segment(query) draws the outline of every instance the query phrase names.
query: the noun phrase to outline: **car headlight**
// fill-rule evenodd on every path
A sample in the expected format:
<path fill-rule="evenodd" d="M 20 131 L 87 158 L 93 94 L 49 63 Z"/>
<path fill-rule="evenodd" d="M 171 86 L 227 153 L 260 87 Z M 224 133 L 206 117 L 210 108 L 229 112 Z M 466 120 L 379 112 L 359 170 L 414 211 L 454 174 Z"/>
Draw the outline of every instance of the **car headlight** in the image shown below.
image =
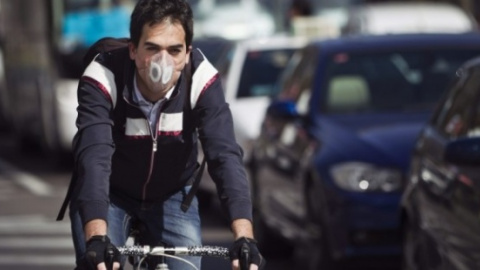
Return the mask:
<path fill-rule="evenodd" d="M 335 183 L 341 188 L 348 191 L 359 192 L 370 192 L 374 191 L 379 192 L 389 192 L 398 191 L 402 185 L 402 175 L 400 171 L 395 169 L 378 167 L 371 164 L 359 162 L 349 162 L 347 163 L 343 163 L 333 166 L 331 170 L 331 174 Z"/>

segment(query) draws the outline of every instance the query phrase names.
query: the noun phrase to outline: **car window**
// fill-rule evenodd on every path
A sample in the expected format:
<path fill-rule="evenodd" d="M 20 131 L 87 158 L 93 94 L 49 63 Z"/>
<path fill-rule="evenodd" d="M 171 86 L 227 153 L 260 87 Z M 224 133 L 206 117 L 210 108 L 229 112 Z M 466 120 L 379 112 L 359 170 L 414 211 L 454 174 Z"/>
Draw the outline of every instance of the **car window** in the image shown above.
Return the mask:
<path fill-rule="evenodd" d="M 306 102 L 308 102 L 312 86 L 315 73 L 315 69 L 317 65 L 318 51 L 313 47 L 308 47 L 293 55 L 290 61 L 281 77 L 280 86 L 281 93 L 279 94 L 279 98 L 283 99 L 296 101 L 297 105 L 297 109 L 301 114 L 307 106 Z"/>
<path fill-rule="evenodd" d="M 321 109 L 328 113 L 394 112 L 425 111 L 431 111 L 446 89 L 446 87 L 453 78 L 457 69 L 467 60 L 477 55 L 479 51 L 471 51 L 467 50 L 461 51 L 432 50 L 428 51 L 413 51 L 377 52 L 357 54 L 351 53 L 337 53 L 330 58 L 323 86 L 325 90 Z"/>
<path fill-rule="evenodd" d="M 199 48 L 201 51 L 209 61 L 211 63 L 220 71 L 221 68 L 223 68 L 222 72 L 229 72 L 223 66 L 230 64 L 231 60 L 231 52 L 233 49 L 234 43 L 228 40 L 220 38 L 210 37 L 212 38 L 202 38 L 193 40 L 192 44 L 194 48 Z"/>
<path fill-rule="evenodd" d="M 451 92 L 451 95 L 447 97 L 441 110 L 441 112 L 436 125 L 439 132 L 450 138 L 454 138 L 467 135 L 469 132 L 473 135 L 478 132 L 480 125 L 480 109 L 477 109 L 478 106 L 474 106 L 478 101 L 478 95 L 480 88 L 480 73 L 478 70 L 473 73 L 466 79 L 465 83 L 459 82 Z M 473 113 L 475 113 L 474 122 L 470 121 L 474 115 Z"/>
<path fill-rule="evenodd" d="M 276 83 L 281 72 L 287 64 L 295 49 L 276 49 L 274 50 L 261 50 L 248 52 L 242 69 L 237 96 L 239 98 L 265 96 L 269 96 L 273 93 Z"/>
<path fill-rule="evenodd" d="M 478 98 L 478 96 L 476 100 L 473 104 L 473 118 L 469 125 L 467 127 L 466 136 L 469 137 L 480 137 L 480 103 Z M 480 86 L 477 87 L 477 92 L 480 91 Z"/>

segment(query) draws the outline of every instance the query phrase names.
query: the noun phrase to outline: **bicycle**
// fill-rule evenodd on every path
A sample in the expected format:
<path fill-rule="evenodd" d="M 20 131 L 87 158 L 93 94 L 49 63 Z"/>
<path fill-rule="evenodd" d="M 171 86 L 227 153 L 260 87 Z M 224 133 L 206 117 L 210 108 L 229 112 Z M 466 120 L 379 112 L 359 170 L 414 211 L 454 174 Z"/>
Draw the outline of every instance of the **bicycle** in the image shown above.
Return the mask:
<path fill-rule="evenodd" d="M 199 270 L 192 263 L 180 257 L 181 256 L 200 256 L 219 257 L 225 259 L 229 259 L 229 251 L 227 248 L 219 246 L 199 246 L 179 247 L 181 246 L 173 247 L 167 247 L 159 246 L 151 247 L 147 245 L 127 245 L 125 246 L 117 247 L 121 255 L 137 257 L 142 257 L 138 262 L 137 269 L 141 269 L 141 266 L 144 259 L 149 256 L 160 256 L 178 259 L 190 265 L 194 269 Z M 249 249 L 248 245 L 244 245 L 241 250 L 240 259 L 240 270 L 248 270 L 249 266 Z M 168 265 L 164 262 L 157 264 L 155 270 L 169 270 Z M 109 261 L 110 266 L 106 269 L 112 269 L 113 261 L 113 251 L 111 251 Z"/>
<path fill-rule="evenodd" d="M 117 248 L 121 255 L 129 257 L 128 258 L 129 263 L 133 266 L 135 270 L 141 270 L 146 269 L 143 263 L 148 256 L 161 256 L 160 262 L 155 262 L 155 270 L 169 270 L 169 267 L 164 258 L 168 257 L 179 260 L 191 266 L 192 269 L 199 270 L 193 263 L 181 257 L 184 256 L 217 257 L 225 259 L 230 259 L 229 249 L 225 247 L 209 245 L 201 246 L 152 246 L 145 244 L 145 237 L 148 237 L 148 231 L 142 222 L 133 219 L 132 224 L 130 229 L 129 236 L 130 243 Z M 250 250 L 249 245 L 245 243 L 241 246 L 239 258 L 240 270 L 248 270 L 250 258 L 249 259 Z M 107 254 L 106 263 L 107 269 L 113 269 L 114 250 L 107 250 L 106 256 Z"/>

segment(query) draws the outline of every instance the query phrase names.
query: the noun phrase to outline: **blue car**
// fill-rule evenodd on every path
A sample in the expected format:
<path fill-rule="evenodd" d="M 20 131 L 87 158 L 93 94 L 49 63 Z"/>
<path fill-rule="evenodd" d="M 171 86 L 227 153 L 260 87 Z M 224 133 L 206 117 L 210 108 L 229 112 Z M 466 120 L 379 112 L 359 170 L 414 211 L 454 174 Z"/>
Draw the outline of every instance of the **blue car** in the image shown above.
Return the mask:
<path fill-rule="evenodd" d="M 480 54 L 480 34 L 418 34 L 344 37 L 339 39 L 313 41 L 292 57 L 278 85 L 278 94 L 267 110 L 262 126 L 261 134 L 256 141 L 249 169 L 255 212 L 255 229 L 262 253 L 276 255 L 286 251 L 285 246 L 293 247 L 301 257 L 297 269 L 334 269 L 349 261 L 374 256 L 400 258 L 402 249 L 400 227 L 401 222 L 400 199 L 405 186 L 410 157 L 417 137 L 429 118 L 435 106 L 463 62 Z"/>

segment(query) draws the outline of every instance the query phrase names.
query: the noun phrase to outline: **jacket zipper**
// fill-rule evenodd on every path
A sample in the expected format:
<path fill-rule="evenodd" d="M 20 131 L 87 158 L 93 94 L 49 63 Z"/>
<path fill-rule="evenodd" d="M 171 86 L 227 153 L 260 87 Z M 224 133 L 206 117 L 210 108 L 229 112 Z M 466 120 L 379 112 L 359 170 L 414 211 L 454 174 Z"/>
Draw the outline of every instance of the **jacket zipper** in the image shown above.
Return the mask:
<path fill-rule="evenodd" d="M 148 184 L 150 183 L 153 171 L 154 159 L 155 153 L 157 150 L 157 138 L 158 136 L 157 131 L 159 127 L 160 123 L 160 118 L 161 112 L 165 104 L 161 104 L 159 111 L 158 119 L 157 120 L 155 132 L 153 132 L 146 116 L 145 115 L 145 120 L 148 127 L 149 128 L 152 140 L 152 151 L 150 161 L 150 165 L 148 174 L 147 179 L 144 184 L 143 186 L 142 193 L 142 201 L 146 201 L 146 193 Z M 124 97 L 124 99 L 126 103 L 141 110 L 139 106 L 136 105 L 131 103 L 128 99 Z"/>
<path fill-rule="evenodd" d="M 145 119 L 148 126 L 150 130 L 152 141 L 152 150 L 151 154 L 150 165 L 147 179 L 143 186 L 142 197 L 142 201 L 146 200 L 147 187 L 151 180 L 153 171 L 155 153 L 157 150 L 157 143 L 158 131 L 160 123 L 160 118 L 161 112 L 166 102 L 164 102 L 164 103 L 160 105 L 158 117 L 157 122 L 155 126 L 155 132 L 152 131 L 150 125 L 148 121 L 148 119 Z"/>
<path fill-rule="evenodd" d="M 153 170 L 154 158 L 155 153 L 157 150 L 157 133 L 156 131 L 154 136 L 151 130 L 152 138 L 152 149 L 150 161 L 150 165 L 148 174 L 147 179 L 143 186 L 142 197 L 142 201 L 145 201 L 146 197 L 146 195 L 147 187 L 151 180 Z M 150 126 L 147 119 L 146 121 L 148 126 L 149 125 Z M 158 123 L 156 126 L 157 130 L 158 128 Z M 148 128 L 151 129 L 150 127 Z"/>

